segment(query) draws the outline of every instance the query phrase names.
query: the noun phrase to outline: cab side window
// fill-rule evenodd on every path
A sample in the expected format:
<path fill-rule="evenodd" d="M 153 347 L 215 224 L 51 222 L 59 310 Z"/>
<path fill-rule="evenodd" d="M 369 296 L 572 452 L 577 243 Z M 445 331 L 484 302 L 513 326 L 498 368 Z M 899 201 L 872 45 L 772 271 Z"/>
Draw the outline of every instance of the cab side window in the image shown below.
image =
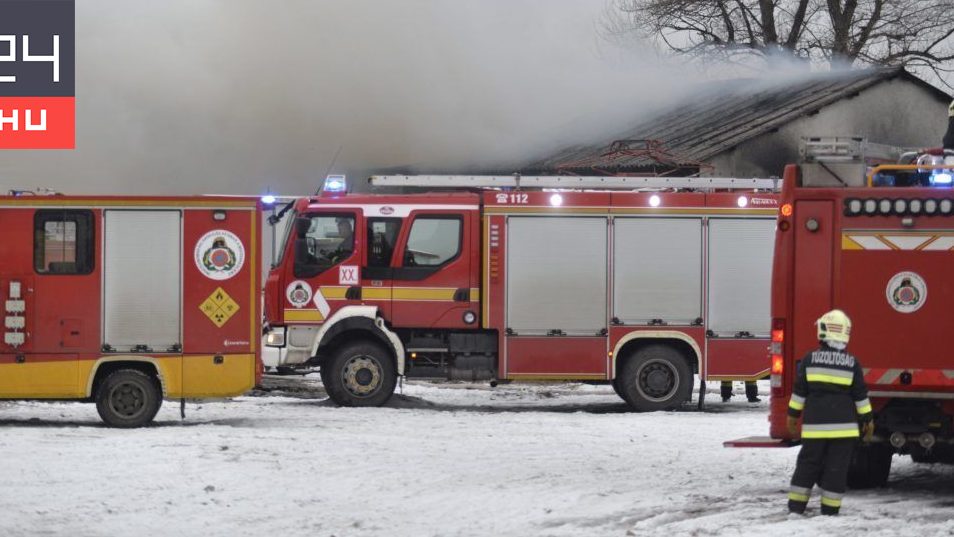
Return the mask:
<path fill-rule="evenodd" d="M 368 220 L 368 231 L 367 235 L 368 249 L 368 267 L 389 267 L 395 247 L 402 222 L 400 218 L 373 218 Z"/>
<path fill-rule="evenodd" d="M 458 216 L 422 216 L 415 219 L 411 227 L 403 259 L 405 267 L 439 267 L 456 258 L 460 254 L 462 219 Z"/>
<path fill-rule="evenodd" d="M 34 219 L 34 270 L 40 274 L 53 274 L 68 275 L 89 274 L 93 271 L 94 227 L 92 210 L 37 210 Z"/>
<path fill-rule="evenodd" d="M 294 271 L 296 277 L 312 277 L 345 260 L 354 252 L 355 245 L 354 232 L 354 215 L 328 215 L 312 216 L 304 215 L 296 220 L 295 258 Z"/>

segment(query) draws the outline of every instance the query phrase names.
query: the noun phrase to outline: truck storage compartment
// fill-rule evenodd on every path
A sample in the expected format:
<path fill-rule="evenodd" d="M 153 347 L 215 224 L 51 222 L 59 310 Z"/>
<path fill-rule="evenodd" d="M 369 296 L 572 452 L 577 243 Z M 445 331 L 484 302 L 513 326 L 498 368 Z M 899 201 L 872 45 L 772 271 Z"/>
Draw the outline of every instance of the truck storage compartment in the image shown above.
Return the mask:
<path fill-rule="evenodd" d="M 106 210 L 104 214 L 103 282 L 104 349 L 116 352 L 165 352 L 179 349 L 181 342 L 181 212 L 176 210 Z"/>
<path fill-rule="evenodd" d="M 768 337 L 770 332 L 770 305 L 771 271 L 775 232 L 775 219 L 709 218 L 708 313 L 708 328 L 715 336 L 730 337 Z"/>
<path fill-rule="evenodd" d="M 591 217 L 510 217 L 508 223 L 507 269 L 507 328 L 518 335 L 545 335 L 554 333 L 591 336 L 600 334 L 607 326 L 607 219 Z"/>
<path fill-rule="evenodd" d="M 622 324 L 646 324 L 654 320 L 664 321 L 668 324 L 691 324 L 702 316 L 702 220 L 698 218 L 657 218 L 615 218 L 614 223 L 614 284 L 613 317 Z"/>

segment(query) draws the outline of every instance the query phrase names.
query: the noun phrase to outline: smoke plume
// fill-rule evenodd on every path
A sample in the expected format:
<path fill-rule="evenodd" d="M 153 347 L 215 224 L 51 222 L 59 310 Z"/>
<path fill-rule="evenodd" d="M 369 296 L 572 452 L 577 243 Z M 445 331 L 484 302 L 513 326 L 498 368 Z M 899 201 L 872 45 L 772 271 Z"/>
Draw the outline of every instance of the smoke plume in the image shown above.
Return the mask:
<path fill-rule="evenodd" d="M 413 168 L 448 171 L 516 167 L 562 145 L 603 140 L 638 118 L 673 102 L 692 75 L 662 64 L 649 52 L 616 48 L 599 39 L 596 29 L 603 5 L 591 0 L 484 0 L 477 2 L 426 0 L 165 0 L 81 0 L 77 2 L 77 148 L 73 151 L 8 151 L 0 153 L 0 173 L 3 188 L 48 187 L 70 193 L 257 194 L 268 188 L 282 194 L 309 194 L 328 170 L 353 177 L 384 169 Z"/>

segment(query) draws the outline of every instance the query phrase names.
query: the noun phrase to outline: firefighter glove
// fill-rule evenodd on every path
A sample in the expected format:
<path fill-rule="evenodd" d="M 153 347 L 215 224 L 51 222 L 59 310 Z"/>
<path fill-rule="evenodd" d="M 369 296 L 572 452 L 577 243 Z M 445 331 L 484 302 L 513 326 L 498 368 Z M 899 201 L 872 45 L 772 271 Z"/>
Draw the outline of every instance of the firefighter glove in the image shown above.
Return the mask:
<path fill-rule="evenodd" d="M 875 429 L 874 420 L 868 420 L 862 423 L 862 428 L 863 438 L 865 442 L 870 442 L 873 436 Z"/>
<path fill-rule="evenodd" d="M 797 436 L 798 432 L 798 418 L 789 415 L 787 418 L 787 429 L 791 436 Z"/>

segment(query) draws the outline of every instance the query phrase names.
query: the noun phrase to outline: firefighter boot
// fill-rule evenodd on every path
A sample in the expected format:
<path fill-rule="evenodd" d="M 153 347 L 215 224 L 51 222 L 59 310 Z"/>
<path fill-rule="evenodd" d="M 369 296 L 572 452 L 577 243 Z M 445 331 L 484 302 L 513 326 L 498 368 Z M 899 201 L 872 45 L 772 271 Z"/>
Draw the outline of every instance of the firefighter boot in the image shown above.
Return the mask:
<path fill-rule="evenodd" d="M 757 403 L 762 401 L 758 396 L 758 384 L 754 381 L 745 381 L 745 390 L 747 398 L 750 403 Z"/>
<path fill-rule="evenodd" d="M 842 501 L 841 498 L 842 494 L 831 493 L 827 491 L 822 491 L 821 504 L 821 515 L 837 516 L 839 512 Z"/>
<path fill-rule="evenodd" d="M 804 514 L 811 494 L 811 488 L 799 487 L 791 484 L 788 496 L 788 509 L 790 513 L 799 514 Z"/>
<path fill-rule="evenodd" d="M 720 389 L 721 393 L 722 402 L 728 402 L 733 394 L 733 387 L 731 381 L 722 381 Z"/>

